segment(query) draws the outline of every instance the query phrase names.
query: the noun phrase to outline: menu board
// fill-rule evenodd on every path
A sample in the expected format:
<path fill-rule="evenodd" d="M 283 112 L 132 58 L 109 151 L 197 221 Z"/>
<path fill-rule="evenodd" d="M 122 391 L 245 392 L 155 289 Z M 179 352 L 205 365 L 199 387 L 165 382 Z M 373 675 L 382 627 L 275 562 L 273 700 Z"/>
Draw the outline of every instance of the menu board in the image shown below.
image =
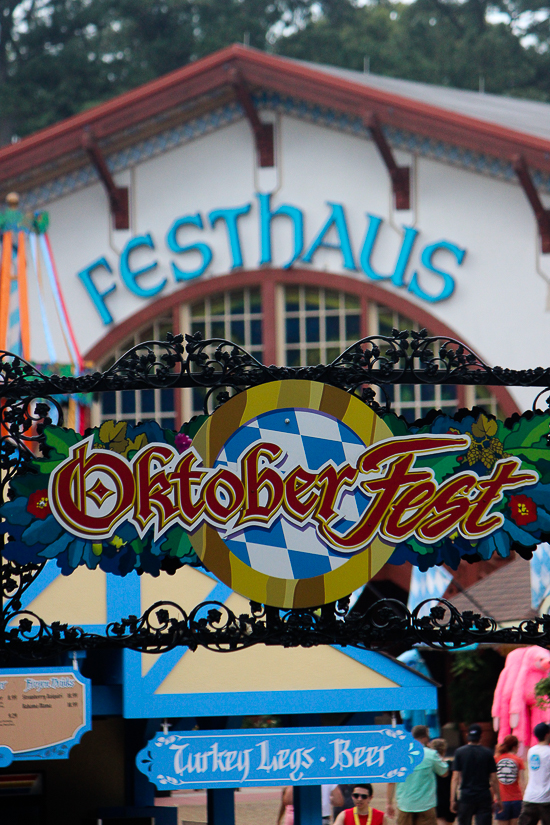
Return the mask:
<path fill-rule="evenodd" d="M 90 726 L 90 710 L 89 681 L 75 670 L 50 669 L 20 670 L 0 670 L 0 747 L 11 750 L 15 759 L 32 752 L 27 758 L 48 758 L 44 753 L 33 753 L 50 749 L 49 758 L 63 758 L 71 747 Z"/>

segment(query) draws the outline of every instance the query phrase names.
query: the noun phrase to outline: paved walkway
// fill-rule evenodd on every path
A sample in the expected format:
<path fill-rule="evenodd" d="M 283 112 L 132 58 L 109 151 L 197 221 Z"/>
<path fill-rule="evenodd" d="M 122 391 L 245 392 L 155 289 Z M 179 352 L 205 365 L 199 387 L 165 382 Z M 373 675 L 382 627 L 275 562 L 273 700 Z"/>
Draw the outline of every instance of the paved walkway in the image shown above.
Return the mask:
<path fill-rule="evenodd" d="M 243 789 L 235 793 L 236 825 L 277 825 L 276 819 L 280 804 L 282 788 L 274 787 L 256 787 Z M 155 801 L 157 805 L 178 807 L 179 825 L 195 825 L 195 823 L 206 823 L 206 791 L 185 791 L 172 792 L 171 798 L 160 798 Z M 373 785 L 374 791 L 374 807 L 384 810 L 386 788 L 385 784 Z"/>

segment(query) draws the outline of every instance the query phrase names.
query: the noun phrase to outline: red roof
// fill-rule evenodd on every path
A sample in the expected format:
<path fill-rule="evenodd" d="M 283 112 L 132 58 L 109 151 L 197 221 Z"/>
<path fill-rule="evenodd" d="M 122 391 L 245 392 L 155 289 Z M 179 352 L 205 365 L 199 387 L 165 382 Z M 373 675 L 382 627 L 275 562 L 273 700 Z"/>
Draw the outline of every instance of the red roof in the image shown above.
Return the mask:
<path fill-rule="evenodd" d="M 347 114 L 359 116 L 375 113 L 381 123 L 478 152 L 511 161 L 517 153 L 522 153 L 531 167 L 550 172 L 550 141 L 545 139 L 369 86 L 351 77 L 328 73 L 310 64 L 305 64 L 239 45 L 233 45 L 100 105 L 37 132 L 16 143 L 0 149 L 0 181 L 11 182 L 20 176 L 66 156 L 85 156 L 82 150 L 83 129 L 90 128 L 100 143 L 138 125 L 164 115 L 216 92 L 233 96 L 229 78 L 229 69 L 237 68 L 250 87 L 272 91 Z M 210 105 L 218 105 L 215 96 Z"/>

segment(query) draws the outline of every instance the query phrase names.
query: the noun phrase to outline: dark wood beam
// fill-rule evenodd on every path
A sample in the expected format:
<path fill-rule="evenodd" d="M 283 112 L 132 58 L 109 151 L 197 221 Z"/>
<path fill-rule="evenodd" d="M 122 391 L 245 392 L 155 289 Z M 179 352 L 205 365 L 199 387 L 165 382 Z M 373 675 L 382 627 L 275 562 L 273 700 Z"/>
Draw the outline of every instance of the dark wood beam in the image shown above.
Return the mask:
<path fill-rule="evenodd" d="M 129 229 L 129 200 L 128 187 L 117 187 L 101 151 L 91 131 L 85 128 L 82 135 L 82 146 L 99 176 L 108 195 L 110 208 L 113 219 L 113 225 L 116 230 Z"/>
<path fill-rule="evenodd" d="M 396 162 L 391 148 L 384 134 L 380 124 L 375 114 L 369 112 L 363 118 L 365 124 L 369 130 L 372 138 L 390 175 L 395 202 L 395 208 L 398 210 L 406 210 L 410 209 L 410 167 L 399 166 Z"/>
<path fill-rule="evenodd" d="M 550 210 L 546 209 L 542 203 L 532 180 L 527 163 L 523 155 L 516 155 L 513 159 L 513 168 L 532 208 L 537 221 L 539 233 L 541 241 L 541 252 L 545 254 L 550 254 Z"/>
<path fill-rule="evenodd" d="M 270 167 L 274 166 L 274 135 L 273 124 L 269 123 L 262 123 L 259 117 L 248 87 L 246 83 L 238 69 L 232 67 L 229 71 L 230 81 L 236 96 L 243 109 L 252 129 L 254 135 L 258 157 L 259 167 Z"/>

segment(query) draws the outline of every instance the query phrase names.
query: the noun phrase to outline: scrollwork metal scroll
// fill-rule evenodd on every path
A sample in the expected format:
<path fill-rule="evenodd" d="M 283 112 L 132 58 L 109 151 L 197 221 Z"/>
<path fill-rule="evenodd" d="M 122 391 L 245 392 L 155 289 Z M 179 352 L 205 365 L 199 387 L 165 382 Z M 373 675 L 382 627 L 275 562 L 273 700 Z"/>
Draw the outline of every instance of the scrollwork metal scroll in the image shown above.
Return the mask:
<path fill-rule="evenodd" d="M 529 620 L 514 627 L 500 628 L 494 619 L 469 611 L 461 613 L 448 601 L 435 599 L 423 601 L 412 613 L 399 601 L 388 599 L 380 600 L 363 613 L 348 610 L 348 599 L 316 609 L 282 611 L 250 602 L 250 612 L 237 615 L 222 602 L 210 601 L 199 604 L 189 614 L 173 601 L 156 602 L 141 617 L 131 616 L 109 624 L 104 635 L 86 632 L 81 628 L 55 622 L 49 625 L 29 610 L 14 611 L 8 618 L 4 631 L 3 657 L 35 660 L 74 650 L 123 649 L 160 654 L 178 647 L 187 647 L 192 650 L 202 647 L 221 653 L 241 650 L 260 644 L 290 647 L 308 647 L 327 644 L 375 650 L 400 650 L 417 643 L 439 650 L 456 650 L 472 644 L 525 644 L 550 645 L 550 614 Z"/>
<path fill-rule="evenodd" d="M 167 334 L 165 341 L 148 341 L 136 345 L 105 371 L 76 376 L 46 376 L 35 367 L 12 353 L 0 352 L 0 397 L 35 398 L 70 393 L 82 393 L 166 387 L 202 387 L 206 389 L 230 387 L 240 390 L 273 380 L 292 378 L 321 381 L 352 391 L 354 387 L 367 384 L 382 386 L 389 384 L 463 384 L 470 385 L 550 387 L 550 368 L 516 370 L 500 367 L 490 367 L 463 343 L 449 337 L 429 336 L 426 331 L 393 330 L 390 336 L 379 335 L 366 337 L 350 346 L 330 364 L 305 367 L 266 366 L 241 347 L 230 341 L 220 338 L 203 340 L 199 333 L 193 335 Z"/>

